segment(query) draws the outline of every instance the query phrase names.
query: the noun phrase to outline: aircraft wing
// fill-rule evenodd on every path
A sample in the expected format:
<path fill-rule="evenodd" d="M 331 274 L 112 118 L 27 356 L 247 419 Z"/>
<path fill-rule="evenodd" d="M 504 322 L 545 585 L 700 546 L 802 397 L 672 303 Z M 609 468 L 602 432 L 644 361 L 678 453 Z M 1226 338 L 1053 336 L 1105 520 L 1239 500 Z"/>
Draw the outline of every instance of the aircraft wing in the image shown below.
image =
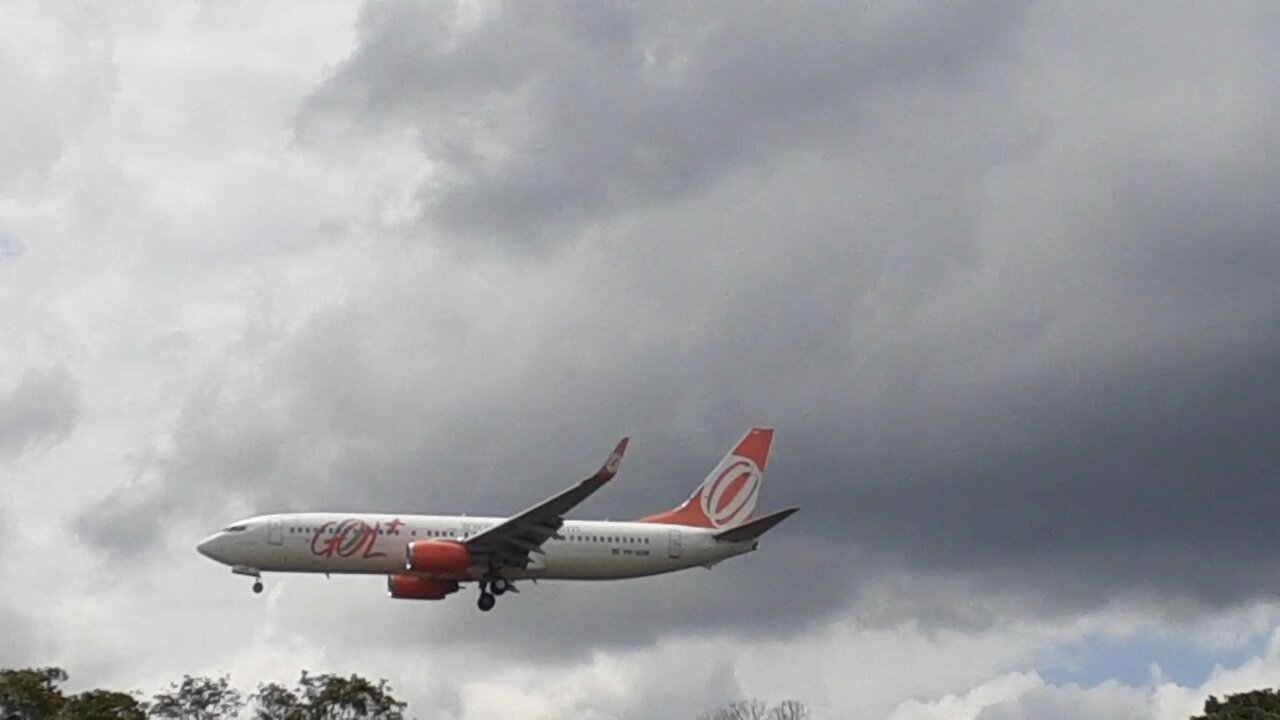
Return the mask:
<path fill-rule="evenodd" d="M 629 439 L 622 438 L 602 467 L 594 475 L 514 516 L 467 539 L 464 543 L 474 556 L 487 556 L 500 565 L 523 567 L 528 566 L 530 553 L 543 553 L 541 547 L 548 539 L 556 537 L 567 513 L 608 482 L 616 475 Z"/>

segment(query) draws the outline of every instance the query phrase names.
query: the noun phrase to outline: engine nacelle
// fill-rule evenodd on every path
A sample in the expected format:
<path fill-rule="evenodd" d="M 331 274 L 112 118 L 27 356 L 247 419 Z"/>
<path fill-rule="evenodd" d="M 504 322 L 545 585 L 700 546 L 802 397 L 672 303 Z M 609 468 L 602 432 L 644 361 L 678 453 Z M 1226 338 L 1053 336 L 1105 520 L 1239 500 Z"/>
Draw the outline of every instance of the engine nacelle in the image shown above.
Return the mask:
<path fill-rule="evenodd" d="M 389 575 L 387 581 L 389 595 L 393 598 L 402 599 L 439 600 L 459 589 L 458 582 L 451 580 L 436 580 L 404 575 Z"/>
<path fill-rule="evenodd" d="M 461 578 L 466 577 L 471 563 L 469 550 L 461 543 L 439 540 L 421 540 L 410 543 L 406 548 L 406 570 L 438 576 Z"/>

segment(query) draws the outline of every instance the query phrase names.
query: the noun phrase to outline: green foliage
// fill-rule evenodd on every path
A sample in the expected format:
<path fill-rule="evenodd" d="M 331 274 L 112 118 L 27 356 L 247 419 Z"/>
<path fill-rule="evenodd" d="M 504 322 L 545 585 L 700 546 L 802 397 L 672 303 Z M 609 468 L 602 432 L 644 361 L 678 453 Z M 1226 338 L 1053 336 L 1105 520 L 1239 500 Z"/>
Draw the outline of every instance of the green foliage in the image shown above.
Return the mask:
<path fill-rule="evenodd" d="M 1266 689 L 1231 695 L 1221 701 L 1211 695 L 1205 702 L 1203 715 L 1195 716 L 1190 720 L 1280 720 L 1280 693 L 1273 689 Z"/>
<path fill-rule="evenodd" d="M 147 720 L 147 704 L 126 693 L 106 690 L 91 690 L 69 698 L 57 716 L 58 720 Z"/>
<path fill-rule="evenodd" d="M 67 680 L 67 673 L 60 668 L 42 668 L 11 670 L 0 670 L 0 717 L 16 716 L 22 718 L 52 718 L 65 705 L 66 699 L 57 685 Z"/>
<path fill-rule="evenodd" d="M 353 720 L 359 718 L 374 720 L 402 720 L 405 703 L 397 701 L 390 693 L 390 689 L 385 680 L 381 680 L 375 685 L 366 679 L 354 674 L 347 678 L 329 674 L 312 676 L 303 670 L 298 683 L 304 706 L 309 714 L 308 720 Z"/>
<path fill-rule="evenodd" d="M 275 683 L 262 684 L 252 696 L 255 720 L 403 720 L 403 710 L 407 705 L 395 699 L 384 679 L 375 684 L 357 674 L 346 677 L 331 674 L 311 675 L 304 670 L 294 690 Z"/>
<path fill-rule="evenodd" d="M 258 689 L 250 698 L 254 708 L 254 720 L 309 720 L 307 712 L 296 693 L 285 687 L 276 683 L 259 684 Z"/>
<path fill-rule="evenodd" d="M 240 692 L 231 687 L 227 676 L 214 679 L 199 677 L 184 676 L 182 682 L 171 684 L 171 692 L 156 694 L 148 717 L 172 720 L 215 720 L 234 716 L 245 705 Z"/>
<path fill-rule="evenodd" d="M 406 704 L 394 698 L 385 679 L 373 682 L 354 674 L 346 677 L 330 674 L 312 675 L 304 671 L 293 689 L 274 683 L 263 683 L 246 699 L 225 677 L 213 678 L 185 676 L 167 691 L 156 694 L 150 703 L 142 701 L 130 694 L 98 688 L 69 697 L 58 687 L 67 680 L 67 673 L 58 667 L 14 670 L 0 670 L 0 719 L 37 720 L 217 720 L 236 717 L 248 706 L 256 720 L 402 720 Z"/>
<path fill-rule="evenodd" d="M 69 678 L 63 669 L 50 667 L 34 669 L 0 670 L 0 717 L 27 720 L 145 720 L 147 706 L 129 694 L 104 690 L 93 690 L 69 697 L 65 696 L 59 686 Z"/>

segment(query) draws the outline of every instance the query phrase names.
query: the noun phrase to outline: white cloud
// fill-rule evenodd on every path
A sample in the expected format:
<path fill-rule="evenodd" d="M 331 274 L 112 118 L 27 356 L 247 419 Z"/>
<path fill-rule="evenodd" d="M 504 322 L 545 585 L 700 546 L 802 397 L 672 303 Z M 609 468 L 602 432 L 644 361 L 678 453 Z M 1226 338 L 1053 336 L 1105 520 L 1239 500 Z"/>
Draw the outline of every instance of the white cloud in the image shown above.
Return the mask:
<path fill-rule="evenodd" d="M 1199 686 L 1186 686 L 1171 682 L 1155 672 L 1150 683 L 1145 685 L 1128 685 L 1112 680 L 1089 687 L 1050 684 L 1035 673 L 1016 672 L 999 675 L 960 692 L 929 701 L 911 701 L 900 705 L 892 716 L 893 720 L 1043 720 L 1089 717 L 1130 718 L 1148 720 L 1184 720 L 1201 712 L 1206 698 L 1212 694 L 1221 698 L 1230 694 L 1273 686 L 1276 673 L 1280 670 L 1280 631 L 1272 631 L 1265 653 L 1229 667 L 1218 666 Z M 1258 607 L 1253 612 L 1274 611 Z"/>

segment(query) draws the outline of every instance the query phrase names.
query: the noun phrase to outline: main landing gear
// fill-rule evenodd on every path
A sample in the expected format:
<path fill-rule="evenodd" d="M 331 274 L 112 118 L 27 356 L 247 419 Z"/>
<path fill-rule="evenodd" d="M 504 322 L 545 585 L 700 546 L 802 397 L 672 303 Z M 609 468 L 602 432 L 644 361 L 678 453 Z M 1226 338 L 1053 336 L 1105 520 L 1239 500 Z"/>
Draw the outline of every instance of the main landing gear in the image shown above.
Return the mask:
<path fill-rule="evenodd" d="M 477 606 L 483 613 L 492 610 L 496 603 L 496 598 L 510 591 L 516 593 L 516 589 L 509 580 L 491 572 L 488 579 L 480 581 L 479 586 L 481 592 L 477 602 Z"/>

